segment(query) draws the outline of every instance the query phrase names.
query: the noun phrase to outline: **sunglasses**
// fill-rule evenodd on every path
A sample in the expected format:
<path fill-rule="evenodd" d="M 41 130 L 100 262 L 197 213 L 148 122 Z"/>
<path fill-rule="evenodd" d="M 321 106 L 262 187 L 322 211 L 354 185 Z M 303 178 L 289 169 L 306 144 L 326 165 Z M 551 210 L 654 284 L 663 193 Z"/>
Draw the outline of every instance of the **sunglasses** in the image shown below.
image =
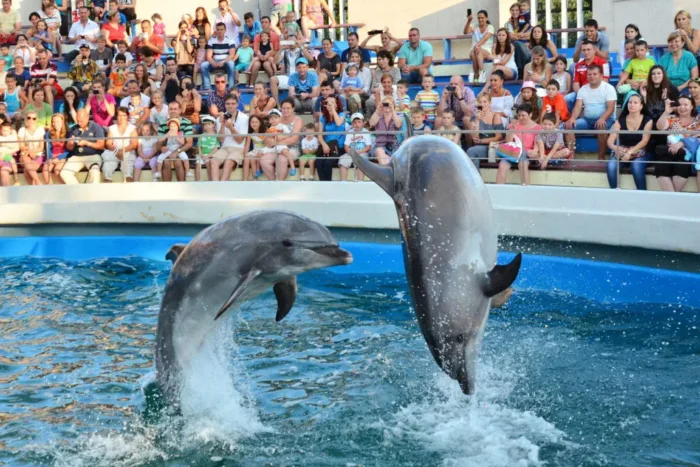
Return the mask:
<path fill-rule="evenodd" d="M 26 117 L 26 120 L 37 120 L 37 117 L 28 117 L 30 116 Z"/>
<path fill-rule="evenodd" d="M 226 84 L 226 81 L 215 81 L 216 84 Z"/>

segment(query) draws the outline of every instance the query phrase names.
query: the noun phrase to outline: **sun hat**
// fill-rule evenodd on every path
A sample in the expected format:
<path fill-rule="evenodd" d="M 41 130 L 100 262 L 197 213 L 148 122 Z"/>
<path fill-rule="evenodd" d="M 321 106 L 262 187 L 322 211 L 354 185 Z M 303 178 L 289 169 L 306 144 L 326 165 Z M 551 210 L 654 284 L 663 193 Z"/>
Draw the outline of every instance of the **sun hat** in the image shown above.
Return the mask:
<path fill-rule="evenodd" d="M 281 113 L 278 109 L 274 109 L 274 108 L 270 110 L 269 113 L 270 116 L 275 115 L 276 115 L 281 117 Z"/>

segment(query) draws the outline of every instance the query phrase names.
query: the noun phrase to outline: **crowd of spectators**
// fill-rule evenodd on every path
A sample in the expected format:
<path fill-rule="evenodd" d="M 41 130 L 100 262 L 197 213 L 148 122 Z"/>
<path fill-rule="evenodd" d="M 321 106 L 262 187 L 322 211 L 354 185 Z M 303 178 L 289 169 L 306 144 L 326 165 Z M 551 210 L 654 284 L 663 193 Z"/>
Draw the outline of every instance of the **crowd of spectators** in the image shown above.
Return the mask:
<path fill-rule="evenodd" d="M 257 20 L 252 12 L 239 15 L 223 0 L 211 21 L 203 7 L 183 16 L 170 38 L 160 15 L 136 21 L 135 0 L 110 0 L 105 6 L 93 1 L 90 7 L 78 0 L 75 12 L 59 0 L 42 0 L 41 10 L 31 14 L 29 31 L 22 32 L 22 21 L 10 0 L 3 0 L 0 15 L 0 64 L 2 68 L 0 115 L 0 185 L 18 184 L 21 171 L 28 184 L 78 183 L 77 173 L 87 169 L 87 183 L 110 182 L 118 169 L 127 182 L 140 181 L 143 170 L 152 170 L 154 180 L 201 180 L 203 169 L 211 181 L 227 181 L 240 166 L 245 182 L 259 177 L 283 181 L 299 170 L 301 180 L 331 180 L 334 166 L 340 169 L 341 180 L 347 180 L 351 149 L 385 166 L 411 126 L 414 134 L 434 133 L 462 145 L 477 166 L 495 152 L 500 158 L 497 183 L 504 183 L 510 167 L 518 167 L 522 184 L 528 184 L 531 163 L 544 169 L 576 155 L 574 134 L 563 136 L 554 130 L 610 130 L 598 136 L 599 159 L 607 159 L 610 187 L 617 186 L 618 166 L 630 165 L 637 188 L 645 189 L 647 163 L 695 160 L 698 143 L 690 132 L 699 130 L 700 86 L 700 32 L 692 28 L 690 13 L 679 11 L 668 39 L 668 51 L 656 65 L 638 27 L 629 24 L 625 32 L 622 71 L 616 88 L 611 85 L 610 41 L 594 19 L 585 22 L 585 33 L 577 39 L 570 67 L 542 26 L 532 25 L 528 0 L 510 6 L 511 17 L 497 30 L 484 9 L 468 17 L 463 31 L 472 35 L 471 57 L 474 72 L 467 79 L 484 86 L 477 96 L 458 74 L 438 94 L 433 73 L 433 49 L 416 28 L 408 30 L 408 40 L 397 39 L 388 29 L 371 31 L 362 42 L 355 31 L 348 34 L 347 49 L 335 51 L 332 39 L 324 38 L 321 49 L 309 46 L 312 30 L 335 22 L 326 0 L 302 0 L 300 18 L 292 9 L 291 0 L 273 0 L 271 13 Z M 695 171 L 691 164 L 655 164 L 656 175 L 663 190 L 680 191 Z M 654 129 L 673 131 L 674 137 L 618 134 L 618 131 Z M 60 87 L 57 61 L 69 61 L 68 87 Z M 501 156 L 500 145 L 515 144 L 521 149 L 519 157 Z M 505 82 L 522 78 L 521 91 L 513 97 Z M 246 111 L 240 94 L 247 85 L 254 95 Z M 413 84 L 422 87 L 412 100 L 407 93 Z M 301 113 L 312 113 L 314 121 L 304 124 Z M 475 136 L 459 134 L 460 129 L 479 130 Z M 287 90 L 288 98 L 280 100 L 280 90 Z M 265 73 L 269 86 L 257 79 Z M 132 23 L 138 25 L 138 33 L 132 35 Z M 378 36 L 379 45 L 368 43 Z M 64 55 L 66 43 L 73 49 Z M 622 111 L 616 119 L 616 104 Z"/>

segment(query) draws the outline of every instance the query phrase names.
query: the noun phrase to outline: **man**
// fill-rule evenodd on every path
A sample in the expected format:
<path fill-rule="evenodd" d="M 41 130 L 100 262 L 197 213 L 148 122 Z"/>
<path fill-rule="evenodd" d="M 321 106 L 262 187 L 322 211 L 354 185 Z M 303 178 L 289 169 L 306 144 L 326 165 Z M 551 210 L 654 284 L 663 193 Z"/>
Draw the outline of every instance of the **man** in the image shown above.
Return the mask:
<path fill-rule="evenodd" d="M 596 45 L 589 41 L 584 41 L 581 46 L 583 56 L 583 60 L 575 64 L 574 69 L 574 75 L 572 87 L 572 92 L 565 97 L 570 112 L 572 110 L 576 100 L 576 94 L 580 88 L 588 84 L 588 75 L 587 71 L 590 66 L 594 64 L 599 65 L 603 71 L 603 80 L 609 81 L 610 68 L 607 62 L 603 59 L 595 55 Z"/>
<path fill-rule="evenodd" d="M 357 33 L 353 32 L 348 34 L 347 42 L 348 40 L 348 48 L 344 50 L 341 54 L 341 62 L 347 65 L 349 54 L 353 51 L 358 51 L 361 53 L 362 59 L 365 64 L 371 63 L 371 58 L 369 50 L 359 47 L 359 37 Z"/>
<path fill-rule="evenodd" d="M 160 88 L 165 97 L 166 103 L 174 101 L 180 92 L 180 78 L 178 75 L 178 67 L 177 60 L 173 57 L 169 57 L 166 59 L 165 70 L 161 83 Z"/>
<path fill-rule="evenodd" d="M 615 105 L 618 98 L 614 87 L 603 80 L 603 71 L 601 66 L 597 64 L 590 64 L 587 69 L 587 83 L 577 92 L 576 103 L 569 120 L 562 127 L 568 130 L 574 129 L 579 130 L 609 130 L 615 122 Z M 606 160 L 608 134 L 598 134 L 598 152 L 599 160 Z M 575 134 L 565 134 L 567 144 L 573 155 L 575 148 Z"/>
<path fill-rule="evenodd" d="M 239 28 L 241 25 L 240 17 L 231 9 L 227 0 L 219 0 L 218 5 L 219 6 L 215 22 L 215 24 L 223 23 L 225 26 L 225 35 L 229 37 L 233 42 L 235 47 L 238 47 L 239 43 Z"/>
<path fill-rule="evenodd" d="M 119 5 L 118 7 L 120 12 L 125 16 L 127 21 L 135 21 L 137 17 L 136 14 L 136 6 L 137 0 L 118 0 Z"/>
<path fill-rule="evenodd" d="M 74 45 L 75 47 L 72 51 L 68 53 L 66 57 L 69 62 L 73 62 L 79 54 L 79 48 L 83 45 L 87 45 L 90 49 L 95 48 L 96 40 L 97 37 L 100 32 L 100 28 L 98 24 L 89 19 L 90 12 L 88 8 L 82 6 L 79 10 L 79 16 L 80 20 L 72 25 L 69 32 L 67 42 Z"/>
<path fill-rule="evenodd" d="M 320 84 L 315 71 L 309 71 L 308 60 L 303 57 L 296 60 L 296 72 L 290 75 L 288 82 L 289 89 L 288 96 L 294 100 L 295 104 L 295 112 L 303 111 L 312 112 L 314 104 L 320 93 Z"/>
<path fill-rule="evenodd" d="M 150 107 L 150 97 L 142 93 L 141 93 L 138 82 L 134 80 L 131 80 L 124 84 L 124 87 L 127 91 L 129 95 L 120 101 L 119 106 L 128 108 L 131 104 L 132 100 L 132 96 L 140 95 L 141 99 L 141 105 L 145 107 Z"/>
<path fill-rule="evenodd" d="M 584 28 L 585 32 L 583 36 L 578 37 L 575 46 L 575 51 L 573 57 L 574 63 L 578 62 L 582 53 L 582 46 L 585 40 L 593 44 L 595 48 L 595 56 L 598 57 L 606 62 L 609 60 L 609 40 L 606 35 L 598 30 L 598 22 L 594 19 L 589 19 L 584 24 Z"/>
<path fill-rule="evenodd" d="M 324 81 L 320 86 L 320 98 L 315 101 L 313 109 L 313 115 L 315 123 L 319 123 L 322 112 L 322 107 L 327 99 L 330 97 L 337 97 L 341 100 L 342 104 L 342 109 L 337 109 L 338 112 L 344 112 L 347 107 L 347 102 L 344 96 L 335 94 L 337 93 L 331 81 Z"/>
<path fill-rule="evenodd" d="M 216 25 L 215 34 L 208 40 L 206 48 L 206 60 L 201 64 L 202 84 L 202 89 L 206 91 L 211 90 L 211 82 L 210 71 L 225 71 L 228 78 L 228 87 L 231 88 L 235 86 L 236 73 L 234 60 L 236 48 L 234 41 L 226 35 L 226 27 L 220 23 Z"/>
<path fill-rule="evenodd" d="M 16 36 L 21 33 L 21 17 L 18 11 L 11 9 L 12 4 L 12 0 L 2 0 L 2 9 L 0 12 L 0 44 L 14 45 L 16 42 Z"/>
<path fill-rule="evenodd" d="M 217 132 L 222 140 L 220 149 L 213 153 L 210 160 L 207 165 L 209 181 L 229 181 L 232 173 L 238 166 L 242 165 L 245 152 L 244 145 L 248 131 L 248 124 L 249 120 L 248 116 L 238 110 L 238 97 L 231 95 L 225 99 L 225 112 L 220 114 L 217 118 Z M 223 163 L 223 168 L 220 176 L 219 171 Z"/>
<path fill-rule="evenodd" d="M 67 77 L 72 80 L 72 86 L 76 87 L 81 93 L 84 96 L 93 80 L 101 74 L 96 62 L 90 59 L 91 50 L 89 46 L 85 41 L 79 46 L 79 57 L 72 62 L 71 67 L 67 74 Z"/>
<path fill-rule="evenodd" d="M 192 150 L 193 146 L 193 137 L 192 139 L 193 129 L 192 124 L 188 119 L 181 117 L 182 108 L 179 101 L 174 101 L 168 104 L 168 121 L 175 118 L 180 124 L 180 130 L 185 138 L 185 143 L 176 150 L 169 159 L 166 159 L 163 164 L 163 171 L 162 173 L 163 181 L 172 181 L 172 171 L 173 163 L 176 173 L 176 177 L 178 181 L 184 181 L 186 176 L 184 163 L 179 157 L 180 153 L 187 153 L 191 160 L 193 156 Z M 167 121 L 158 127 L 158 134 L 162 136 L 168 133 L 169 130 Z M 159 142 L 157 146 L 157 152 L 160 153 L 163 143 Z"/>
<path fill-rule="evenodd" d="M 254 40 L 257 35 L 262 31 L 262 27 L 260 22 L 255 20 L 253 13 L 249 12 L 244 14 L 244 19 L 243 34 L 250 36 L 251 40 Z"/>
<path fill-rule="evenodd" d="M 437 113 L 438 119 L 441 118 L 443 111 L 450 110 L 454 113 L 455 119 L 455 124 L 460 127 L 468 129 L 472 118 L 476 115 L 476 99 L 474 94 L 470 87 L 465 86 L 462 76 L 458 75 L 454 75 L 450 79 L 449 85 L 444 89 L 440 100 L 438 104 Z M 436 122 L 435 127 L 439 127 L 438 122 Z"/>
<path fill-rule="evenodd" d="M 57 65 L 49 61 L 47 50 L 42 50 L 37 52 L 36 57 L 36 63 L 30 68 L 31 80 L 35 85 L 40 87 L 44 90 L 45 100 L 49 105 L 53 106 L 55 99 L 62 99 L 63 91 L 57 80 L 58 71 Z M 30 101 L 32 98 L 30 93 Z"/>
<path fill-rule="evenodd" d="M 402 74 L 402 79 L 406 80 L 409 84 L 421 84 L 424 75 L 432 72 L 433 48 L 428 42 L 420 40 L 420 31 L 416 28 L 409 29 L 409 38 L 408 42 L 404 43 L 397 54 L 398 60 L 398 66 Z"/>
<path fill-rule="evenodd" d="M 261 19 L 261 23 L 262 31 L 267 32 L 270 36 L 270 40 L 275 50 L 280 50 L 280 43 L 279 45 L 280 38 L 278 34 L 271 28 L 271 19 L 267 16 L 262 16 Z M 259 52 L 260 38 L 259 32 L 258 35 L 254 38 L 253 43 L 253 47 L 256 52 Z"/>
<path fill-rule="evenodd" d="M 100 183 L 100 169 L 102 162 L 101 154 L 104 149 L 104 139 L 90 140 L 93 138 L 105 138 L 104 129 L 95 123 L 89 120 L 89 112 L 85 109 L 79 109 L 76 114 L 76 125 L 72 128 L 68 134 L 68 140 L 66 147 L 69 152 L 69 156 L 65 165 L 60 173 L 62 180 L 67 184 L 78 184 L 76 174 L 85 168 L 89 171 L 86 183 Z"/>
<path fill-rule="evenodd" d="M 160 35 L 154 34 L 153 35 L 151 22 L 146 19 L 141 22 L 141 34 L 135 37 L 131 44 L 131 51 L 136 54 L 135 56 L 137 62 L 142 60 L 140 51 L 144 47 L 152 50 L 156 60 L 160 59 L 161 54 L 164 52 L 165 44 L 164 40 Z"/>
<path fill-rule="evenodd" d="M 219 114 L 225 112 L 225 101 L 229 94 L 228 90 L 226 77 L 222 73 L 217 73 L 214 80 L 215 86 L 214 90 L 208 95 L 208 102 L 209 114 L 214 117 L 217 118 Z"/>

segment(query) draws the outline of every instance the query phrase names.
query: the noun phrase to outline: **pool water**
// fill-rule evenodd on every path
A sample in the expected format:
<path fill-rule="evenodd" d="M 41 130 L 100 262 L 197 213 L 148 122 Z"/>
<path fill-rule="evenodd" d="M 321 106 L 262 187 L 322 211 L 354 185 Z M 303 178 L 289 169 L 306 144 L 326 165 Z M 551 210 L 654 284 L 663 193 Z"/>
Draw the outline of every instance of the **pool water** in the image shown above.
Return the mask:
<path fill-rule="evenodd" d="M 347 246 L 357 257 L 355 266 L 303 274 L 295 308 L 282 323 L 273 322 L 277 303 L 270 292 L 230 314 L 204 351 L 202 367 L 190 379 L 198 385 L 182 414 L 147 415 L 146 395 L 152 390 L 154 334 L 161 293 L 171 265 L 159 259 L 167 248 L 152 255 L 88 259 L 15 256 L 2 259 L 0 272 L 0 463 L 30 465 L 336 465 L 439 466 L 617 465 L 622 466 L 691 465 L 700 463 L 700 331 L 699 275 L 626 268 L 627 282 L 620 281 L 620 266 L 526 256 L 516 292 L 506 307 L 492 311 L 478 368 L 477 394 L 469 399 L 436 367 L 414 320 L 397 246 Z M 206 362 L 222 357 L 231 364 L 224 371 Z M 644 303 L 634 302 L 631 288 L 637 288 Z"/>

